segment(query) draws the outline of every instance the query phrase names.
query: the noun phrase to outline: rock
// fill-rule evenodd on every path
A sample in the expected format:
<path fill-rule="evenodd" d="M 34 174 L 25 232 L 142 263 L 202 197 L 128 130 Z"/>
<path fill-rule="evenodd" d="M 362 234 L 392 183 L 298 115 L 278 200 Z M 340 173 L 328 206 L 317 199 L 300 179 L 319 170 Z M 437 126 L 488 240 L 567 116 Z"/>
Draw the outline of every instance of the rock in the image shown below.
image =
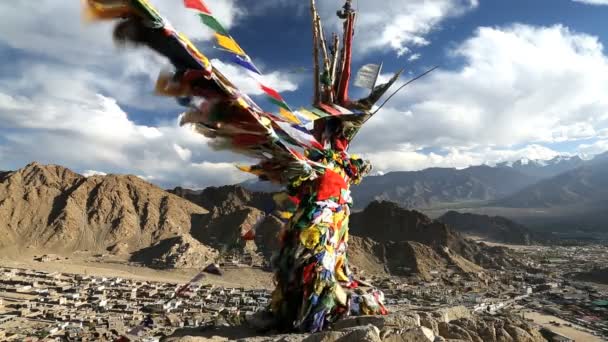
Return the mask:
<path fill-rule="evenodd" d="M 468 341 L 472 341 L 473 339 L 469 333 L 464 329 L 456 325 L 444 322 L 439 322 L 439 331 L 441 336 L 450 339 L 462 339 Z"/>
<path fill-rule="evenodd" d="M 368 325 L 349 328 L 336 331 L 327 331 L 313 334 L 301 341 L 303 342 L 347 342 L 351 341 L 372 342 L 381 342 L 379 329 L 373 325 L 369 324 Z"/>
<path fill-rule="evenodd" d="M 505 329 L 513 339 L 514 341 L 521 342 L 535 342 L 539 340 L 534 339 L 530 334 L 521 328 L 511 325 L 506 325 Z"/>
<path fill-rule="evenodd" d="M 426 312 L 422 312 L 418 315 L 420 316 L 420 320 L 421 326 L 425 327 L 432 330 L 434 334 L 435 335 L 439 335 L 438 323 L 432 316 L 432 315 Z"/>
<path fill-rule="evenodd" d="M 513 338 L 509 335 L 509 334 L 504 328 L 500 327 L 501 328 L 496 328 L 496 341 L 499 342 L 514 342 Z"/>
<path fill-rule="evenodd" d="M 350 317 L 340 320 L 333 325 L 333 329 L 341 329 L 358 326 L 371 324 L 382 330 L 385 328 L 398 328 L 400 329 L 420 326 L 420 316 L 416 314 L 393 313 L 385 316 L 364 316 Z"/>
<path fill-rule="evenodd" d="M 454 307 L 438 309 L 434 314 L 439 316 L 442 322 L 448 322 L 462 318 L 471 318 L 472 315 L 470 310 L 463 306 L 456 306 Z"/>
<path fill-rule="evenodd" d="M 484 325 L 479 331 L 479 335 L 482 339 L 483 341 L 487 341 L 492 342 L 496 341 L 496 332 L 493 324 L 489 324 L 491 325 Z"/>
<path fill-rule="evenodd" d="M 394 334 L 383 340 L 383 342 L 435 342 L 435 335 L 432 330 L 422 326 L 409 329 L 397 334 Z"/>

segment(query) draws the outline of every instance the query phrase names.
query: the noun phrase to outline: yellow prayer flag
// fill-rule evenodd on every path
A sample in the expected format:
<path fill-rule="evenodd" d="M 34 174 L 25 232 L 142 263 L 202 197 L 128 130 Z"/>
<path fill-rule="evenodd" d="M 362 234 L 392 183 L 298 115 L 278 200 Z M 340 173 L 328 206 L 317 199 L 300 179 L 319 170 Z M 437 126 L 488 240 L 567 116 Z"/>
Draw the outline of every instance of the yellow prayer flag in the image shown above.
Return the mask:
<path fill-rule="evenodd" d="M 301 124 L 301 122 L 294 114 L 287 110 L 281 107 L 279 107 L 280 114 L 289 121 L 295 124 Z"/>
<path fill-rule="evenodd" d="M 211 66 L 211 64 L 206 56 L 201 53 L 196 47 L 184 34 L 180 33 L 178 33 L 178 37 L 180 41 L 184 44 L 191 53 L 201 61 L 206 69 L 209 69 Z"/>
<path fill-rule="evenodd" d="M 302 108 L 297 111 L 302 115 L 312 121 L 319 119 L 319 116 L 310 111 L 303 108 Z"/>
<path fill-rule="evenodd" d="M 83 17 L 86 22 L 101 20 L 113 19 L 122 17 L 132 13 L 132 11 L 127 2 L 105 3 L 95 0 L 82 0 Z"/>
<path fill-rule="evenodd" d="M 233 38 L 217 33 L 215 33 L 216 38 L 219 45 L 224 48 L 236 54 L 244 56 L 246 55 L 245 53 Z"/>

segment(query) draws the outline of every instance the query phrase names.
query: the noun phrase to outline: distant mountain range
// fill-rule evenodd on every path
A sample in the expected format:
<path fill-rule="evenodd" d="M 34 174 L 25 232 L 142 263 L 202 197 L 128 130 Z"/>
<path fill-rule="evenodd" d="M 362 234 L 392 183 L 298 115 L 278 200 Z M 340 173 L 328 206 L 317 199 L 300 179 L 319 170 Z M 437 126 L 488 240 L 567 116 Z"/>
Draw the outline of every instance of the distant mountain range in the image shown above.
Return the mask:
<path fill-rule="evenodd" d="M 550 178 L 544 179 L 513 194 L 504 199 L 497 202 L 503 206 L 521 208 L 536 208 L 551 207 L 567 205 L 595 204 L 608 201 L 608 160 L 588 163 Z"/>
<path fill-rule="evenodd" d="M 352 188 L 355 207 L 361 210 L 374 200 L 395 202 L 406 208 L 425 209 L 440 208 L 444 207 L 449 208 L 455 204 L 475 202 L 490 202 L 504 199 L 541 181 L 587 165 L 591 165 L 604 158 L 608 161 L 608 153 L 599 156 L 587 162 L 578 156 L 560 156 L 550 160 L 529 160 L 525 159 L 512 162 L 501 163 L 494 166 L 483 165 L 479 166 L 472 166 L 464 169 L 444 168 L 431 168 L 419 171 L 397 172 L 390 172 L 385 174 L 366 177 L 361 184 Z M 265 182 L 251 180 L 239 184 L 250 191 L 263 192 L 272 192 L 280 190 L 278 186 Z"/>
<path fill-rule="evenodd" d="M 352 187 L 355 209 L 361 210 L 374 201 L 391 201 L 405 208 L 416 209 L 439 216 L 449 210 L 456 210 L 493 216 L 503 216 L 532 227 L 546 230 L 578 232 L 583 231 L 608 231 L 608 182 L 608 152 L 596 156 L 590 160 L 585 160 L 578 156 L 562 156 L 549 160 L 522 160 L 490 166 L 485 165 L 469 167 L 461 170 L 452 168 L 432 168 L 419 171 L 405 172 L 392 172 L 382 175 L 365 177 L 360 185 Z M 277 191 L 278 187 L 262 182 L 249 181 L 241 185 L 249 189 L 257 191 Z"/>
<path fill-rule="evenodd" d="M 509 168 L 517 170 L 529 176 L 541 179 L 555 176 L 559 174 L 579 167 L 585 164 L 585 161 L 579 156 L 559 156 L 549 160 L 535 160 L 523 159 L 513 162 L 505 162 L 497 164 L 496 167 L 503 168 Z"/>

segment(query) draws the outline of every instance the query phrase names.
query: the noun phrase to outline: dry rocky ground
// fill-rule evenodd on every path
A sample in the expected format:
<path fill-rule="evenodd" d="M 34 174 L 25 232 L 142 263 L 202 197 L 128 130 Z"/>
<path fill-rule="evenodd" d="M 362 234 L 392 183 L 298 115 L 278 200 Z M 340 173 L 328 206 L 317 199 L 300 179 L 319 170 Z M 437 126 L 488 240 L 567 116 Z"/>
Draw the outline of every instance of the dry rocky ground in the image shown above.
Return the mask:
<path fill-rule="evenodd" d="M 371 316 L 351 317 L 338 321 L 330 330 L 314 334 L 267 334 L 262 336 L 254 329 L 249 327 L 252 320 L 240 326 L 227 326 L 213 327 L 203 332 L 179 331 L 173 336 L 166 339 L 168 341 L 182 342 L 215 341 L 241 341 L 264 342 L 278 341 L 291 342 L 336 342 L 340 341 L 387 342 L 439 342 L 443 341 L 458 342 L 470 341 L 479 342 L 536 342 L 546 341 L 537 329 L 522 319 L 508 316 L 474 316 L 463 306 L 429 312 L 421 311 L 398 312 L 383 316 Z"/>

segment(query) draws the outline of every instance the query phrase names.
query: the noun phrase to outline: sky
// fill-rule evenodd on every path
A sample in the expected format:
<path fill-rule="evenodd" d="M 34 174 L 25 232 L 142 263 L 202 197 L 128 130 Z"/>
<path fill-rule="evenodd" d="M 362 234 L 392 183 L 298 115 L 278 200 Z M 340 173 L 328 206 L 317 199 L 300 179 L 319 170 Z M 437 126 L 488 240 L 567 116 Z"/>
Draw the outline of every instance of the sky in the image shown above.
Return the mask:
<path fill-rule="evenodd" d="M 604 48 L 608 41 L 608 0 L 382 0 L 354 0 L 359 13 L 355 39 L 354 69 L 368 63 L 383 63 L 382 79 L 388 79 L 392 72 L 405 68 L 401 83 L 435 65 L 437 71 L 405 88 L 363 128 L 350 150 L 371 160 L 376 171 L 384 172 L 441 167 L 463 167 L 522 159 L 550 159 L 560 155 L 592 156 L 608 150 L 608 56 Z M 234 163 L 251 162 L 238 155 L 210 149 L 205 138 L 177 124 L 183 109 L 172 99 L 156 97 L 152 94 L 158 71 L 168 67 L 168 62 L 147 50 L 115 47 L 111 39 L 111 23 L 84 24 L 79 1 L 16 0 L 0 2 L 0 111 L 0 170 L 15 170 L 33 161 L 62 165 L 86 175 L 115 173 L 134 174 L 165 188 L 179 186 L 194 188 L 242 182 L 250 177 L 234 168 Z M 208 0 L 204 1 L 265 74 L 265 82 L 280 91 L 292 107 L 310 105 L 312 91 L 311 42 L 308 1 L 292 0 Z M 213 45 L 212 32 L 201 25 L 193 12 L 184 8 L 181 0 L 151 0 L 175 28 L 187 34 L 215 65 L 265 109 L 272 110 L 253 81 Z M 317 0 L 326 33 L 339 30 L 336 10 L 344 4 L 342 0 Z M 365 96 L 365 89 L 350 88 L 353 97 Z"/>

